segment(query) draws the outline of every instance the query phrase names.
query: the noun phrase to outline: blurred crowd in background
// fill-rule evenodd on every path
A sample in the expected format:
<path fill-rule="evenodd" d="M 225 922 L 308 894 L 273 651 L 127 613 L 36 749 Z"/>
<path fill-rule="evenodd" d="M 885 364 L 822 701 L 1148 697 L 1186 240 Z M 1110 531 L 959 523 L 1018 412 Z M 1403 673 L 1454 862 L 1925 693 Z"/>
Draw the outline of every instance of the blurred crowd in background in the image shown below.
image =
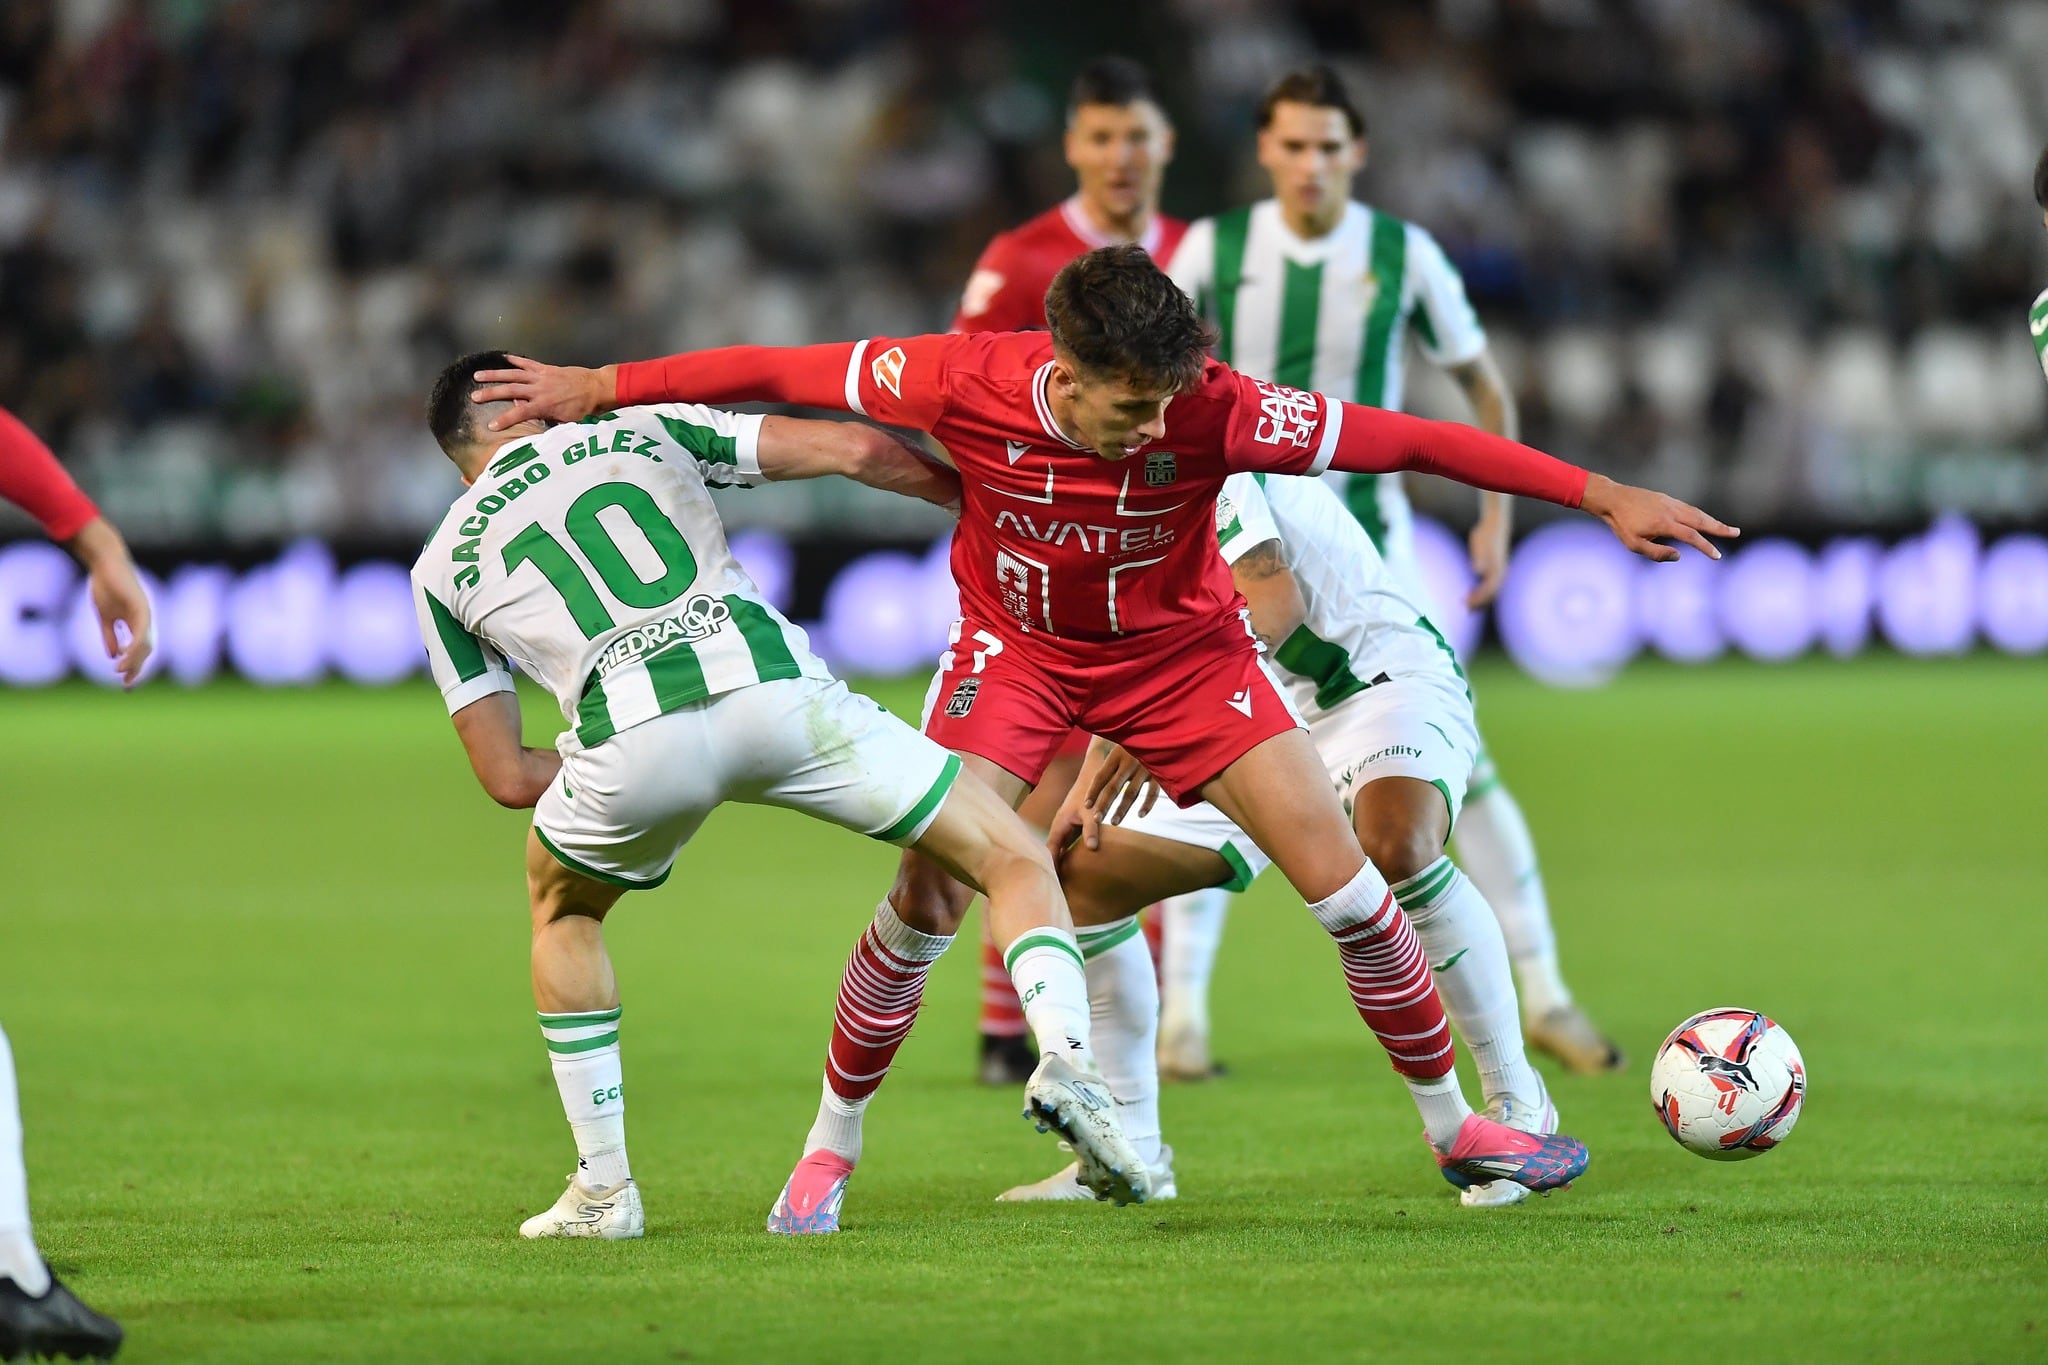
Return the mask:
<path fill-rule="evenodd" d="M 453 353 L 493 344 L 583 364 L 731 342 L 790 343 L 941 329 L 985 240 L 1071 191 L 1058 147 L 1064 85 L 1087 56 L 1120 50 L 1152 66 L 1181 135 L 1165 205 L 1187 217 L 1265 195 L 1250 138 L 1259 91 L 1288 65 L 1320 57 L 1345 70 L 1372 124 L 1361 198 L 1430 227 L 1459 265 L 1523 403 L 1527 439 L 1568 458 L 1708 502 L 1734 520 L 1775 526 L 1912 525 L 1944 506 L 2007 522 L 2048 520 L 2047 394 L 2024 321 L 2048 262 L 2028 175 L 2048 127 L 2048 0 L 1360 0 L 977 3 L 972 0 L 8 0 L 0 6 L 0 400 L 41 432 L 138 544 L 275 543 L 300 534 L 402 544 L 433 526 L 455 486 L 420 417 L 425 382 Z M 919 508 L 821 487 L 759 502 L 754 516 L 904 540 L 938 530 Z M 1458 416 L 1455 398 L 1423 384 L 1414 406 Z"/>

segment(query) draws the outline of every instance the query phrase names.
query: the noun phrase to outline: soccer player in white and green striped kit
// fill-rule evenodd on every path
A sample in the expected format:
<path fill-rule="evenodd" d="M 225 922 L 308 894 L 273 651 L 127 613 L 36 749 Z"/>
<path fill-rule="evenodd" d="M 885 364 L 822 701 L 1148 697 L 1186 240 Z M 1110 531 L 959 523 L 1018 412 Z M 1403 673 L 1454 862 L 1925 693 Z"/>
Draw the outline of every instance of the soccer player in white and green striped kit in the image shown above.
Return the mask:
<path fill-rule="evenodd" d="M 510 404 L 474 402 L 478 371 L 505 371 L 511 359 L 496 350 L 464 356 L 443 370 L 429 398 L 429 427 L 468 485 L 413 565 L 414 595 L 431 670 L 480 784 L 501 805 L 535 811 L 526 849 L 535 1007 L 579 1160 L 560 1199 L 521 1224 L 522 1237 L 638 1238 L 646 1228 L 642 1200 L 626 1154 L 619 987 L 602 929 L 625 892 L 661 886 L 711 810 L 728 800 L 787 808 L 922 853 L 987 896 L 992 926 L 1042 1052 L 1026 1090 L 1027 1116 L 1062 1135 L 1117 1202 L 1143 1202 L 1149 1185 L 1093 1061 L 1085 967 L 1049 855 L 1038 836 L 954 755 L 833 677 L 799 630 L 763 597 L 732 554 L 709 489 L 837 474 L 925 501 L 958 506 L 958 477 L 870 426 L 737 414 L 686 403 L 628 407 L 557 426 L 535 419 L 493 429 Z M 862 1114 L 915 1016 L 924 976 L 951 938 L 908 928 L 885 898 L 857 946 L 840 994 L 820 1109 L 799 1172 L 768 1216 L 771 1233 L 831 1233 L 860 1148 Z M 525 746 L 510 660 L 556 697 L 568 726 L 552 750 Z M 701 903 L 678 910 L 710 916 L 722 907 Z"/>
<path fill-rule="evenodd" d="M 1366 161 L 1366 123 L 1333 70 L 1318 66 L 1290 72 L 1268 89 L 1259 111 L 1259 160 L 1272 178 L 1276 197 L 1193 224 L 1169 270 L 1218 329 L 1218 357 L 1245 373 L 1349 401 L 1394 409 L 1403 405 L 1407 339 L 1458 382 L 1483 429 L 1516 439 L 1516 409 L 1454 266 L 1426 230 L 1349 198 L 1350 183 Z M 1576 1005 L 1562 978 L 1536 852 L 1527 822 L 1482 748 L 1455 832 L 1460 862 L 1493 907 L 1511 952 L 1530 1043 L 1581 1072 L 1620 1069 L 1623 1055 Z M 1162 1072 L 1185 1079 L 1209 1074 L 1207 988 L 1228 905 L 1226 892 L 1213 889 L 1167 903 L 1160 1048 Z M 1415 554 L 1410 508 L 1398 475 L 1347 476 L 1341 493 L 1409 597 L 1428 602 Z M 1489 492 L 1470 542 L 1477 578 L 1469 603 L 1480 606 L 1497 593 L 1507 562 L 1511 500 Z"/>

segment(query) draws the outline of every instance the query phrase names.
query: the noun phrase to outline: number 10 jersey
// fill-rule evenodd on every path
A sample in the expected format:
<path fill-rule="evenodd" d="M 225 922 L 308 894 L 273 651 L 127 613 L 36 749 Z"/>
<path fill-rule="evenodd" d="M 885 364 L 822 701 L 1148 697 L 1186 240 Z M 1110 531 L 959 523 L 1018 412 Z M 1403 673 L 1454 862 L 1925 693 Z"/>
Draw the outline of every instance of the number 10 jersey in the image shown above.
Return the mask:
<path fill-rule="evenodd" d="M 704 698 L 773 679 L 831 676 L 803 634 L 768 603 L 732 555 L 707 486 L 749 486 L 763 482 L 756 451 L 762 418 L 687 404 L 655 404 L 596 415 L 504 446 L 431 536 L 412 571 L 416 605 L 432 671 L 451 713 L 512 684 L 507 658 L 536 678 L 557 698 L 577 745 L 592 748 L 619 731 Z"/>

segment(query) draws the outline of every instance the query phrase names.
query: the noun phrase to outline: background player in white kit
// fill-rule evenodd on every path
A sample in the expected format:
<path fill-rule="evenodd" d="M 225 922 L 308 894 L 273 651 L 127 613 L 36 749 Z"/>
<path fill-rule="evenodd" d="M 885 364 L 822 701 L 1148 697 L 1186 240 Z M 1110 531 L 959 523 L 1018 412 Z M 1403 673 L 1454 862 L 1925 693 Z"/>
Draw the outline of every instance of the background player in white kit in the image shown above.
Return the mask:
<path fill-rule="evenodd" d="M 1396 411 L 1403 406 L 1407 338 L 1458 382 L 1483 429 L 1517 440 L 1517 411 L 1454 265 L 1425 230 L 1349 198 L 1350 183 L 1366 161 L 1366 124 L 1334 71 L 1314 66 L 1287 74 L 1269 88 L 1260 107 L 1259 160 L 1272 178 L 1277 197 L 1195 223 L 1177 251 L 1169 272 L 1219 329 L 1218 357 L 1246 374 Z M 1500 920 L 1514 962 L 1530 1041 L 1580 1072 L 1619 1069 L 1624 1055 L 1586 1017 L 1563 982 L 1535 847 L 1525 818 L 1481 746 L 1456 832 L 1459 856 Z M 1208 1072 L 1208 985 L 1227 907 L 1224 892 L 1181 899 L 1167 909 L 1162 1062 L 1171 1074 L 1202 1075 Z M 1345 501 L 1408 596 L 1427 610 L 1430 602 L 1414 553 L 1411 511 L 1398 474 L 1339 478 Z M 1482 514 L 1470 537 L 1476 583 L 1469 604 L 1479 606 L 1496 594 L 1507 563 L 1511 498 L 1483 493 Z"/>
<path fill-rule="evenodd" d="M 785 806 L 926 854 L 983 891 L 1045 1055 L 1026 1090 L 1031 1110 L 1142 1201 L 1144 1170 L 1120 1130 L 1090 1055 L 1085 977 L 1048 853 L 1027 827 L 950 753 L 835 679 L 733 560 L 707 487 L 836 474 L 945 505 L 958 499 L 958 478 L 872 428 L 667 404 L 630 408 L 555 427 L 534 419 L 495 433 L 486 426 L 506 405 L 473 403 L 476 372 L 506 367 L 502 351 L 466 355 L 441 374 L 429 403 L 432 432 L 470 485 L 430 539 L 413 569 L 416 600 L 433 671 L 480 782 L 501 805 L 536 808 L 526 858 L 533 927 L 532 977 L 539 1020 L 580 1158 L 560 1201 L 522 1226 L 522 1236 L 639 1237 L 645 1220 L 625 1149 L 617 982 L 602 939 L 601 922 L 625 890 L 658 887 L 704 818 L 726 799 Z M 508 658 L 556 695 L 568 724 L 555 750 L 525 748 Z M 860 947 L 927 964 L 947 942 L 907 928 L 885 899 Z M 786 1193 L 769 1217 L 771 1231 L 806 1232 L 837 1221 L 837 1209 L 790 1209 Z M 879 1016 L 869 1026 L 909 1028 Z"/>
<path fill-rule="evenodd" d="M 1361 843 L 1412 922 L 1453 1028 L 1474 1057 L 1489 1117 L 1531 1133 L 1555 1133 L 1558 1119 L 1539 1074 L 1526 1062 L 1506 944 L 1490 907 L 1444 851 L 1479 751 L 1470 697 L 1454 654 L 1333 492 L 1319 479 L 1240 474 L 1230 477 L 1216 513 L 1220 548 L 1249 607 L 1250 619 L 1345 804 Z M 1154 1194 L 1178 1192 L 1158 1120 L 1157 987 L 1131 912 L 1160 895 L 1219 885 L 1241 892 L 1268 864 L 1255 845 L 1214 805 L 1158 803 L 1106 830 L 1098 823 L 1110 796 L 1125 789 L 1137 769 L 1127 756 L 1099 741 L 1076 794 L 1095 796 L 1081 843 L 1066 853 L 1061 866 L 1088 969 L 1097 1053 L 1139 1153 L 1156 1167 Z M 1001 1195 L 1006 1202 L 1089 1197 L 1070 1170 Z M 1520 1202 L 1528 1190 L 1506 1179 L 1471 1186 L 1454 1179 L 1468 1207 Z M 1068 829 L 1082 804 L 1072 796 L 1062 812 Z"/>

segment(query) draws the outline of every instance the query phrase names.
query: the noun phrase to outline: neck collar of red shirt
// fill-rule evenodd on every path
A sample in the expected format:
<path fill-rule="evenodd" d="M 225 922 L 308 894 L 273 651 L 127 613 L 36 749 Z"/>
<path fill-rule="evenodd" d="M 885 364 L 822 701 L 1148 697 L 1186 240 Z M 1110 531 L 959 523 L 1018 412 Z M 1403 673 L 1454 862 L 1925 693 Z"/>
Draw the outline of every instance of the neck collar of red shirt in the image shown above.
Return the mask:
<path fill-rule="evenodd" d="M 1072 231 L 1091 249 L 1124 244 L 1126 240 L 1104 232 L 1092 223 L 1082 206 L 1080 196 L 1076 194 L 1061 204 L 1060 209 L 1063 217 Z M 1159 215 L 1155 209 L 1149 214 L 1147 227 L 1136 241 L 1149 255 L 1156 255 L 1161 236 L 1161 227 Z"/>
<path fill-rule="evenodd" d="M 1052 412 L 1048 394 L 1049 379 L 1055 362 L 1049 359 L 1035 373 L 1032 383 L 1032 394 L 1035 411 L 1043 429 L 1051 438 L 1072 449 L 1084 451 L 1087 447 L 1067 436 L 1056 421 Z"/>

